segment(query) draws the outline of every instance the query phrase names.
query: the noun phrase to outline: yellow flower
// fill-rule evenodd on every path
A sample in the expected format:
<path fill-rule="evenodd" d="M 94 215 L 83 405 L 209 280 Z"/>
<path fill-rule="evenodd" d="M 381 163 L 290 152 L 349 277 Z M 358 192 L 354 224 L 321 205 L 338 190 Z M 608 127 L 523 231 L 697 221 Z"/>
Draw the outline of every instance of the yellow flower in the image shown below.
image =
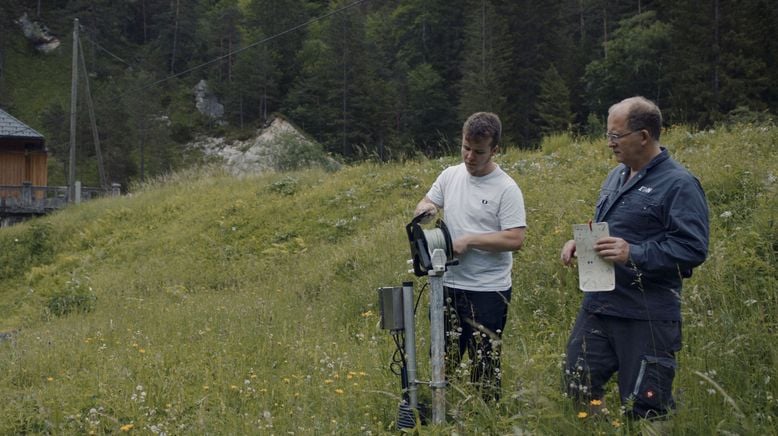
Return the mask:
<path fill-rule="evenodd" d="M 126 424 L 122 426 L 121 425 L 120 430 L 123 432 L 128 432 L 134 428 L 134 425 L 132 424 Z"/>
<path fill-rule="evenodd" d="M 579 412 L 577 415 L 578 418 L 583 419 L 587 417 L 588 415 L 587 413 L 582 411 L 583 412 Z"/>
<path fill-rule="evenodd" d="M 612 426 L 615 428 L 619 428 L 621 426 L 621 422 L 619 420 L 616 420 L 612 421 Z"/>
<path fill-rule="evenodd" d="M 338 394 L 342 394 L 345 392 L 341 389 L 335 389 L 335 392 Z"/>
<path fill-rule="evenodd" d="M 143 348 L 141 348 L 140 347 L 139 352 L 143 354 L 144 353 L 147 351 Z"/>
<path fill-rule="evenodd" d="M 326 384 L 330 384 L 333 383 L 333 380 L 329 379 L 328 379 L 324 380 L 325 385 Z"/>
<path fill-rule="evenodd" d="M 594 399 L 590 401 L 590 404 L 594 406 L 598 406 L 602 405 L 602 401 L 597 399 Z"/>
<path fill-rule="evenodd" d="M 54 380 L 54 378 L 50 376 L 48 378 L 47 376 L 47 381 L 48 381 L 50 382 Z"/>

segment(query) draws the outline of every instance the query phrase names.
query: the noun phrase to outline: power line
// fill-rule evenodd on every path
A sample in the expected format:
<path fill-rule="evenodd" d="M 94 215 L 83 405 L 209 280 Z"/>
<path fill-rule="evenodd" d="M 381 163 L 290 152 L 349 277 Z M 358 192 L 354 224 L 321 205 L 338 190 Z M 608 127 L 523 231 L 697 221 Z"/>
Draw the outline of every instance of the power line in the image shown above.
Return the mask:
<path fill-rule="evenodd" d="M 255 42 L 243 47 L 203 63 L 180 72 L 155 81 L 149 84 L 123 93 L 107 101 L 116 101 L 126 94 L 135 93 L 148 89 L 183 75 L 200 69 L 254 47 L 268 42 L 308 26 L 318 21 L 325 19 L 368 1 L 369 0 L 357 0 L 349 4 L 340 8 L 316 17 L 271 36 Z M 94 45 L 114 58 L 131 67 L 131 64 L 112 53 L 90 38 L 86 38 Z M 12 136 L 17 133 L 20 133 L 28 129 L 19 128 L 17 131 L 10 132 L 5 135 Z"/>
<path fill-rule="evenodd" d="M 211 60 L 156 81 L 142 87 L 131 90 L 116 97 L 111 100 L 116 100 L 126 94 L 139 92 L 158 85 L 167 81 L 197 70 L 232 56 L 256 46 L 263 44 L 300 29 L 308 26 L 311 24 L 342 12 L 369 0 L 357 0 L 343 7 L 307 21 L 276 34 L 215 58 Z"/>
<path fill-rule="evenodd" d="M 133 67 L 133 65 L 111 52 L 87 35 L 86 40 L 93 44 L 96 47 L 102 51 L 103 51 L 115 59 L 123 63 L 131 68 Z"/>

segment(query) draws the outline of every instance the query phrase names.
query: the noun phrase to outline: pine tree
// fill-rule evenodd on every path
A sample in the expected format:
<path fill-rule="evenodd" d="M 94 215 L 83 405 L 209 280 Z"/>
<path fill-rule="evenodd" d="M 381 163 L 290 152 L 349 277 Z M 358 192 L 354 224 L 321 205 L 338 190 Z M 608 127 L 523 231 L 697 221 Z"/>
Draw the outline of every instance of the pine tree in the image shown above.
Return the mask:
<path fill-rule="evenodd" d="M 547 135 L 554 133 L 570 131 L 573 117 L 570 107 L 570 92 L 564 80 L 559 73 L 556 68 L 552 65 L 546 72 L 540 85 L 540 92 L 536 101 L 535 107 L 538 119 L 537 123 L 542 134 Z"/>
<path fill-rule="evenodd" d="M 459 84 L 460 98 L 458 109 L 458 116 L 462 121 L 475 111 L 488 111 L 495 112 L 503 118 L 510 117 L 502 84 L 500 79 L 508 74 L 508 61 L 504 37 L 507 32 L 507 26 L 502 15 L 497 14 L 492 2 L 488 0 L 470 0 L 467 5 L 469 13 L 465 29 L 465 44 L 462 67 L 462 78 Z"/>

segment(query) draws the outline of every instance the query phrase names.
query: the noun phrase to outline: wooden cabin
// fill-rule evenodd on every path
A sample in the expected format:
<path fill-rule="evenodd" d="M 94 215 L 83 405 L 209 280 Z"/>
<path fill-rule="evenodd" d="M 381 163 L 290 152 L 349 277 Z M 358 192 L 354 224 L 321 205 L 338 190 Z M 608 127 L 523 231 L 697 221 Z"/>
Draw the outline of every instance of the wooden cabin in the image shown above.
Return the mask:
<path fill-rule="evenodd" d="M 48 182 L 47 175 L 47 151 L 44 136 L 1 109 L 0 110 L 0 198 L 18 197 L 21 191 L 12 187 L 20 188 L 25 184 L 37 187 L 46 187 Z M 44 195 L 44 192 L 38 191 L 33 194 L 36 198 Z"/>

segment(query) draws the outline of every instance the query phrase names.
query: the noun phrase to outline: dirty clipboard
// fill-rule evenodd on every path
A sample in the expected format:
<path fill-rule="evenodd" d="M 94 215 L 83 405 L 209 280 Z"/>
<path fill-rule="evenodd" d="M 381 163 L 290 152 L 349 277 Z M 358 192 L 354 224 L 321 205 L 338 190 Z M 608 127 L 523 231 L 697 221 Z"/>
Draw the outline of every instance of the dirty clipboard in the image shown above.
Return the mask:
<path fill-rule="evenodd" d="M 590 222 L 585 224 L 573 224 L 574 239 L 576 243 L 576 250 L 579 279 L 579 289 L 585 292 L 594 292 L 611 291 L 615 289 L 615 272 L 613 263 L 605 260 L 598 256 L 593 247 L 596 240 L 602 237 L 610 236 L 607 222 L 602 222 L 594 223 Z"/>

